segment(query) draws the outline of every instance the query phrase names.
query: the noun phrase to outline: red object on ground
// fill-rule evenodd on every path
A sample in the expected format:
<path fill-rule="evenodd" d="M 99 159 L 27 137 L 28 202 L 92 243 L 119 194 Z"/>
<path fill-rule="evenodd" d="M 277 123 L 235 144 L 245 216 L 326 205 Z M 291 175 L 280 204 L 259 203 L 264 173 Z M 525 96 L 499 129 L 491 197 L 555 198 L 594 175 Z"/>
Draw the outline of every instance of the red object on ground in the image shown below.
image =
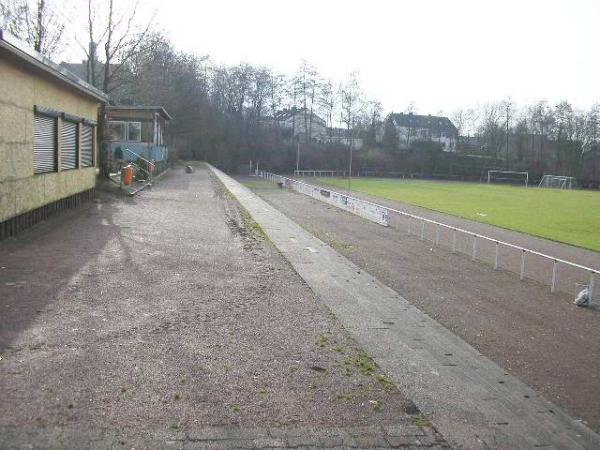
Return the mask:
<path fill-rule="evenodd" d="M 132 168 L 131 166 L 127 166 L 122 168 L 122 175 L 123 184 L 127 186 L 131 184 L 132 182 L 133 173 Z"/>

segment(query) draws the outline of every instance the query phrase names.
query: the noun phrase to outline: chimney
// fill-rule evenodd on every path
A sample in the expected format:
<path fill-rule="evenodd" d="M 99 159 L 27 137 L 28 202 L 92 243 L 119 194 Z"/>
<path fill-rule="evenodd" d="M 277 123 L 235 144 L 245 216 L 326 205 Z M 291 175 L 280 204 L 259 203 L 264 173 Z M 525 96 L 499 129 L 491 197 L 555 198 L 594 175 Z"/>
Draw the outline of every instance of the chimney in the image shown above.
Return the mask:
<path fill-rule="evenodd" d="M 96 66 L 97 58 L 96 52 L 97 44 L 93 42 L 89 42 L 89 57 L 87 63 L 87 82 L 93 85 L 95 84 L 95 76 L 92 72 Z"/>

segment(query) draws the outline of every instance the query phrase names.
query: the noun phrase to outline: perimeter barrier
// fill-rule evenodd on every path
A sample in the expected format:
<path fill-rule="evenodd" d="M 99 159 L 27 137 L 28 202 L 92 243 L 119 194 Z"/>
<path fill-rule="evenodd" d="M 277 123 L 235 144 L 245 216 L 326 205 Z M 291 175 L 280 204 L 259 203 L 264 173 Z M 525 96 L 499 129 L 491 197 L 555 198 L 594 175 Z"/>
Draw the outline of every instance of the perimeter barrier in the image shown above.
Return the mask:
<path fill-rule="evenodd" d="M 390 226 L 391 221 L 395 228 L 406 229 L 407 234 L 417 236 L 420 240 L 432 242 L 436 246 L 445 246 L 454 253 L 462 253 L 470 256 L 473 261 L 482 261 L 491 264 L 494 270 L 504 269 L 519 274 L 520 281 L 529 278 L 549 286 L 551 294 L 559 290 L 571 294 L 587 287 L 590 299 L 595 300 L 595 283 L 600 271 L 592 268 L 534 250 L 413 214 L 341 193 L 319 186 L 315 186 L 301 181 L 264 171 L 257 171 L 256 175 L 272 182 L 345 210 L 384 226 Z"/>

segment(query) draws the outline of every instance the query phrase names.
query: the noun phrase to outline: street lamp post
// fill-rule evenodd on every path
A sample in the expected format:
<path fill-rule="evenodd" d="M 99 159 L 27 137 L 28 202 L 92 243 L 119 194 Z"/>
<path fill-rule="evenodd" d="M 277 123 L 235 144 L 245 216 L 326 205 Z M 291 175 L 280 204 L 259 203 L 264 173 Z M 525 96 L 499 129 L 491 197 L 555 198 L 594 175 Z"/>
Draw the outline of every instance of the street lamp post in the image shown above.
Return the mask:
<path fill-rule="evenodd" d="M 508 170 L 510 169 L 509 164 L 509 119 L 510 103 L 511 102 L 507 101 L 506 106 L 506 169 Z"/>
<path fill-rule="evenodd" d="M 349 164 L 348 183 L 348 191 L 350 191 L 351 186 L 352 166 L 353 150 L 351 144 L 350 146 L 350 142 L 348 142 L 349 150 Z"/>

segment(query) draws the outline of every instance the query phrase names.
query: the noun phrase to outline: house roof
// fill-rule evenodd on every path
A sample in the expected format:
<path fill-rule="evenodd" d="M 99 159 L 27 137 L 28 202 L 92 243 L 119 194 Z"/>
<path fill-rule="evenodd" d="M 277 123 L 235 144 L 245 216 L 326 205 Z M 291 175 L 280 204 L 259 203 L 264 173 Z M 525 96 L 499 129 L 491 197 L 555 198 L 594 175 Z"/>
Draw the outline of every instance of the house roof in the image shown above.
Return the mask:
<path fill-rule="evenodd" d="M 136 111 L 155 112 L 159 113 L 164 119 L 168 120 L 172 120 L 172 118 L 163 106 L 121 106 L 115 105 L 117 106 L 109 106 L 105 108 L 108 111 Z"/>
<path fill-rule="evenodd" d="M 60 65 L 84 80 L 89 82 L 89 70 L 87 62 L 85 60 L 81 63 L 73 63 L 62 61 Z M 105 73 L 105 64 L 100 61 L 96 61 L 95 68 L 95 79 L 100 86 L 103 82 Z M 117 64 L 110 64 L 111 70 L 116 70 L 119 65 Z"/>
<path fill-rule="evenodd" d="M 85 80 L 87 77 L 87 65 L 84 63 L 70 63 L 63 61 L 59 65 L 64 68 L 75 74 L 79 77 Z M 98 75 L 103 74 L 103 70 L 98 70 L 97 68 Z"/>
<path fill-rule="evenodd" d="M 288 119 L 293 116 L 302 115 L 304 114 L 305 108 L 299 108 L 294 107 L 290 108 L 287 108 L 280 111 L 276 112 L 274 116 L 274 120 L 279 121 L 283 121 Z M 325 125 L 325 120 L 320 117 L 313 111 L 313 122 L 320 122 Z M 307 110 L 306 112 L 308 116 L 311 112 Z"/>
<path fill-rule="evenodd" d="M 415 128 L 427 128 L 427 129 L 451 132 L 456 133 L 458 130 L 448 117 L 443 116 L 423 115 L 419 115 L 411 113 L 406 114 L 402 113 L 393 113 L 389 116 L 397 126 Z"/>
<path fill-rule="evenodd" d="M 56 80 L 73 88 L 80 92 L 101 102 L 108 102 L 108 96 L 104 93 L 86 82 L 75 74 L 53 62 L 39 53 L 29 48 L 27 45 L 0 29 L 0 53 L 6 53 L 22 62 L 27 63 L 31 68 L 42 72 L 50 76 Z"/>

